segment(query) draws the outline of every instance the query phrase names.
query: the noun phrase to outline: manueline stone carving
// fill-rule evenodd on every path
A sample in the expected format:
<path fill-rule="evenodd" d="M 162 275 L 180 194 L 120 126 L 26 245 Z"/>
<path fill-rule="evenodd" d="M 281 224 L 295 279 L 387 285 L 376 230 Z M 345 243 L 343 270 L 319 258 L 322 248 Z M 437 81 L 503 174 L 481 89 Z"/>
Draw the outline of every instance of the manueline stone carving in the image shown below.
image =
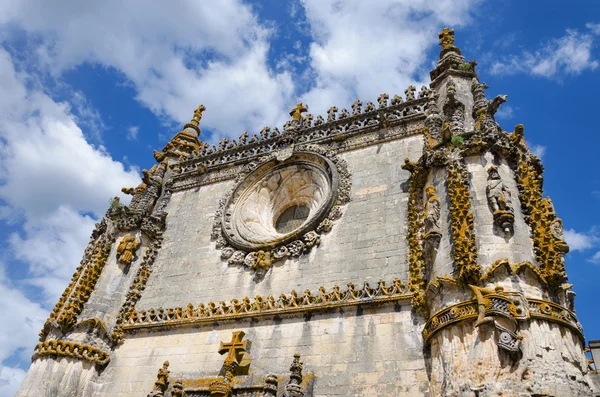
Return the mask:
<path fill-rule="evenodd" d="M 136 252 L 140 245 L 141 245 L 141 241 L 133 236 L 126 234 L 121 240 L 117 248 L 117 256 L 120 263 L 125 265 L 129 265 L 135 257 Z"/>
<path fill-rule="evenodd" d="M 321 234 L 331 231 L 333 221 L 341 215 L 340 205 L 349 202 L 351 183 L 346 164 L 331 152 L 313 145 L 292 146 L 284 156 L 281 151 L 265 157 L 266 161 L 249 165 L 244 173 L 238 175 L 239 184 L 224 198 L 220 200 L 211 235 L 217 249 L 221 249 L 221 257 L 232 265 L 243 265 L 256 272 L 257 277 L 261 278 L 276 260 L 299 256 L 320 244 Z M 339 205 L 333 206 L 334 201 Z"/>
<path fill-rule="evenodd" d="M 504 293 L 504 288 L 500 286 L 496 286 L 494 290 L 481 288 L 476 286 L 469 285 L 477 301 L 478 311 L 478 316 L 474 327 L 480 327 L 485 324 L 493 323 L 496 329 L 497 339 L 497 343 L 499 347 L 510 352 L 518 352 L 522 338 L 519 334 L 519 330 L 517 318 L 528 318 L 527 307 L 527 303 L 525 299 L 522 295 L 514 293 L 510 297 Z"/>
<path fill-rule="evenodd" d="M 163 397 L 166 390 L 168 386 L 169 370 L 168 372 L 169 362 L 165 361 L 162 367 L 158 372 L 157 377 L 157 381 L 155 382 L 153 390 L 148 394 L 148 397 Z"/>
<path fill-rule="evenodd" d="M 436 195 L 435 186 L 430 185 L 425 188 L 426 196 L 426 201 L 423 215 L 424 221 L 423 251 L 426 264 L 427 272 L 429 275 L 441 239 L 440 224 L 441 205 L 439 200 Z"/>
<path fill-rule="evenodd" d="M 446 86 L 446 101 L 443 107 L 443 112 L 446 118 L 446 123 L 448 123 L 452 136 L 457 135 L 461 135 L 464 133 L 465 105 L 460 101 L 458 99 L 456 95 L 456 86 L 452 79 L 449 79 Z"/>
<path fill-rule="evenodd" d="M 488 168 L 488 183 L 486 190 L 487 199 L 494 218 L 494 223 L 505 233 L 509 234 L 513 232 L 514 218 L 514 212 L 511 199 L 511 193 L 508 187 L 504 184 L 496 166 L 492 166 Z"/>

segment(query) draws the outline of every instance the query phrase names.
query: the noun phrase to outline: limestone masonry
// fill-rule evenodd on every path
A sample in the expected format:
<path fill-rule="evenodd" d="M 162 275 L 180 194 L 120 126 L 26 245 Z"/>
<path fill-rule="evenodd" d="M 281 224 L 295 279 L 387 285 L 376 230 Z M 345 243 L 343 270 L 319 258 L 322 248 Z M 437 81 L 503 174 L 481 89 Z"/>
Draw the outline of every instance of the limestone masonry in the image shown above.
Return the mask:
<path fill-rule="evenodd" d="M 568 250 L 561 224 L 550 199 L 542 196 L 543 166 L 527 147 L 522 124 L 507 134 L 493 117 L 507 97 L 485 98 L 486 85 L 478 80 L 474 60 L 468 63 L 454 44 L 454 30 L 444 29 L 439 35 L 442 50 L 429 87 L 407 87 L 404 97 L 381 94 L 376 103 L 355 101 L 350 110 L 331 107 L 326 117 L 309 115 L 305 104 L 296 105 L 282 131 L 266 127 L 257 135 L 244 132 L 237 141 L 224 139 L 212 148 L 198 139 L 204 105 L 197 108 L 191 121 L 155 156 L 157 164 L 144 173 L 140 186 L 122 189 L 133 197 L 127 207 L 116 198 L 94 230 L 79 267 L 44 326 L 28 372 L 17 396 L 129 397 L 258 396 L 594 396 L 594 366 L 586 359 L 584 334 L 574 312 L 572 291 L 565 272 L 564 257 Z"/>

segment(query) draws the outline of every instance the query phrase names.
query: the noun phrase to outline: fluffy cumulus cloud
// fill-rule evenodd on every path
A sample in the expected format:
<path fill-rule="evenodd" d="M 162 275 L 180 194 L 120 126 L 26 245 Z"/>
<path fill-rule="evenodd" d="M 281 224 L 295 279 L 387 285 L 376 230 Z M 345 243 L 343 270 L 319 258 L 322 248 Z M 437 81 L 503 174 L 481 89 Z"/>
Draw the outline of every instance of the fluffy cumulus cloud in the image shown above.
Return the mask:
<path fill-rule="evenodd" d="M 104 149 L 88 143 L 68 104 L 57 102 L 37 88 L 31 76 L 16 70 L 10 54 L 0 48 L 0 90 L 4 93 L 0 98 L 0 199 L 2 205 L 0 220 L 18 226 L 5 243 L 2 254 L 3 260 L 24 264 L 27 277 L 16 282 L 4 276 L 4 266 L 0 267 L 0 294 L 3 298 L 0 304 L 4 319 L 0 325 L 0 362 L 16 355 L 14 362 L 27 362 L 49 309 L 63 290 L 78 263 L 94 223 L 107 207 L 108 199 L 118 193 L 121 186 L 136 184 L 140 180 L 136 169 L 125 169 L 121 163 L 114 161 Z M 3 365 L 0 369 L 0 396 L 12 396 L 24 374 L 23 369 L 15 366 Z M 40 302 L 33 302 L 20 291 L 29 287 L 40 292 Z"/>
<path fill-rule="evenodd" d="M 469 21 L 469 12 L 476 1 L 463 0 L 459 1 L 442 0 L 434 2 L 422 0 L 395 0 L 342 2 L 333 0 L 302 0 L 313 41 L 310 46 L 310 64 L 315 84 L 303 97 L 314 113 L 324 113 L 330 105 L 347 106 L 355 99 L 375 101 L 378 95 L 386 91 L 390 95 L 403 93 L 409 85 L 419 81 L 428 81 L 427 75 L 431 65 L 425 65 L 427 50 L 436 43 L 438 27 L 445 25 L 458 26 Z"/>
<path fill-rule="evenodd" d="M 594 43 L 600 33 L 599 25 L 587 24 L 587 31 L 585 32 L 569 29 L 564 36 L 550 40 L 539 49 L 535 51 L 525 51 L 518 55 L 514 55 L 493 64 L 491 72 L 497 74 L 504 74 L 525 73 L 550 78 L 559 77 L 563 75 L 576 75 L 588 70 L 595 70 L 600 63 L 593 57 L 592 50 Z"/>
<path fill-rule="evenodd" d="M 590 231 L 586 233 L 578 232 L 573 229 L 565 230 L 565 237 L 569 246 L 572 251 L 578 251 L 587 254 L 591 251 L 596 251 L 586 259 L 589 263 L 600 264 L 600 234 L 598 229 L 595 225 Z"/>
<path fill-rule="evenodd" d="M 259 129 L 265 124 L 282 124 L 283 111 L 290 102 L 293 86 L 290 76 L 286 71 L 275 73 L 266 64 L 271 30 L 259 24 L 251 8 L 238 0 L 226 0 L 207 4 L 192 0 L 178 2 L 176 7 L 169 3 L 157 3 L 150 6 L 144 1 L 121 2 L 116 0 L 81 4 L 64 1 L 51 3 L 41 0 L 10 0 L 0 3 L 0 23 L 9 22 L 20 27 L 39 40 L 40 45 L 36 52 L 47 68 L 56 75 L 86 61 L 116 69 L 136 88 L 138 99 L 154 112 L 181 123 L 187 122 L 200 102 L 208 108 L 203 120 L 204 125 L 218 130 L 218 134 L 238 135 L 244 127 Z"/>

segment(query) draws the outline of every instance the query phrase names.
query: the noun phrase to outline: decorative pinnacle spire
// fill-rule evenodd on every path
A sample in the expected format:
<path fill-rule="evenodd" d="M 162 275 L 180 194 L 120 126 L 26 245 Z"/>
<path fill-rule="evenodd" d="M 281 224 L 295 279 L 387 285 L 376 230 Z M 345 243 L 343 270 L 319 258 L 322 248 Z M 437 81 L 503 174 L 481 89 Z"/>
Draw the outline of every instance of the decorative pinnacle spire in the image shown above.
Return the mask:
<path fill-rule="evenodd" d="M 202 117 L 202 113 L 206 110 L 205 106 L 201 104 L 195 109 L 194 114 L 191 121 L 188 123 L 184 125 L 183 129 L 191 128 L 195 130 L 196 131 L 198 135 L 197 137 L 199 137 L 201 130 L 200 132 L 199 124 Z"/>
<path fill-rule="evenodd" d="M 439 40 L 439 44 L 442 48 L 442 51 L 440 53 L 440 59 L 448 52 L 452 51 L 460 55 L 461 53 L 460 49 L 454 45 L 454 29 L 450 29 L 445 27 L 442 31 L 438 33 Z"/>
<path fill-rule="evenodd" d="M 199 123 L 202 117 L 202 113 L 206 110 L 206 107 L 202 104 L 200 104 L 196 109 L 194 112 L 194 115 L 190 123 L 196 126 L 199 126 Z"/>
<path fill-rule="evenodd" d="M 301 120 L 302 116 L 302 112 L 303 113 L 308 111 L 308 106 L 303 104 L 300 102 L 289 112 L 290 116 L 292 116 L 293 120 L 297 121 Z"/>

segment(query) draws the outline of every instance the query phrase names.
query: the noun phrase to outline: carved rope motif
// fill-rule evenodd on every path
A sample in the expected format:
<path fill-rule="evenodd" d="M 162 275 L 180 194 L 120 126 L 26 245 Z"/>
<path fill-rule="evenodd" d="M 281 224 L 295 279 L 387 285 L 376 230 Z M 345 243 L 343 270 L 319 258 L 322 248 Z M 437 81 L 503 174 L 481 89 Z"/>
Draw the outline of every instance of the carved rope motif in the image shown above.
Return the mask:
<path fill-rule="evenodd" d="M 105 366 L 109 362 L 110 358 L 109 354 L 95 347 L 88 345 L 60 340 L 49 340 L 36 345 L 32 358 L 33 361 L 44 356 L 51 356 L 49 355 L 68 357 L 93 362 L 101 366 Z"/>
<path fill-rule="evenodd" d="M 409 290 L 399 279 L 395 279 L 389 287 L 384 280 L 379 281 L 376 287 L 371 287 L 365 282 L 362 288 L 358 289 L 354 284 L 348 284 L 348 289 L 340 290 L 339 286 L 334 286 L 332 290 L 328 292 L 324 287 L 320 287 L 318 294 L 314 295 L 307 289 L 302 296 L 293 291 L 289 294 L 282 294 L 278 299 L 270 295 L 265 298 L 259 295 L 252 299 L 246 297 L 240 301 L 236 299 L 226 302 L 201 304 L 197 307 L 191 304 L 184 308 L 151 309 L 139 312 L 134 309 L 127 323 L 122 326 L 124 330 L 140 328 L 154 327 L 211 322 L 218 320 L 225 320 L 313 311 L 365 304 L 389 302 L 412 298 L 413 294 Z"/>

